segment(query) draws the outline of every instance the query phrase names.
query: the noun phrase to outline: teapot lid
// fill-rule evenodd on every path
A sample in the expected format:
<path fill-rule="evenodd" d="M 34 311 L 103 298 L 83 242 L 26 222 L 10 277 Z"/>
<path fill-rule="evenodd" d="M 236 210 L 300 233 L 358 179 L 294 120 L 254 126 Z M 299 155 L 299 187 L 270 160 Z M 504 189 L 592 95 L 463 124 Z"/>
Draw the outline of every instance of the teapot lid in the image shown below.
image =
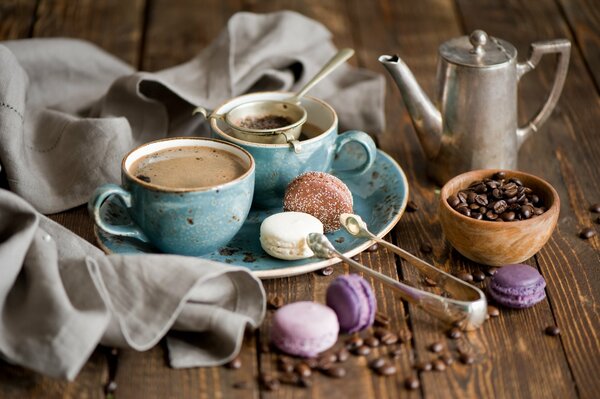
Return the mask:
<path fill-rule="evenodd" d="M 439 50 L 442 57 L 452 63 L 472 67 L 485 67 L 494 66 L 506 63 L 516 58 L 517 52 L 515 47 L 507 41 L 490 36 L 482 30 L 475 30 L 468 36 L 463 36 L 449 40 L 441 45 Z"/>

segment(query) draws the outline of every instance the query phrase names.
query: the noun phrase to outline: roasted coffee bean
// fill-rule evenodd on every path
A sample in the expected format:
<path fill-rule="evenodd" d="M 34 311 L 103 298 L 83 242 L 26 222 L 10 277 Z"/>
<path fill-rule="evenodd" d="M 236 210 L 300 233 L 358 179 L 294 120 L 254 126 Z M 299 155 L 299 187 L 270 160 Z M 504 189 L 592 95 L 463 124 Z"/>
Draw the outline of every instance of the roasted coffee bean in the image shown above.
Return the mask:
<path fill-rule="evenodd" d="M 492 305 L 488 305 L 487 310 L 487 314 L 491 317 L 498 317 L 500 314 L 500 312 L 498 308 Z"/>
<path fill-rule="evenodd" d="M 532 194 L 530 197 L 530 201 L 533 205 L 537 205 L 540 201 L 540 199 L 538 195 Z"/>
<path fill-rule="evenodd" d="M 292 360 L 290 358 L 286 357 L 279 357 L 277 363 L 278 368 L 280 371 L 287 372 L 292 372 L 294 369 L 294 364 Z"/>
<path fill-rule="evenodd" d="M 427 254 L 431 253 L 433 249 L 431 244 L 428 242 L 422 242 L 420 246 L 420 249 L 422 253 Z"/>
<path fill-rule="evenodd" d="M 595 213 L 600 213 L 600 203 L 595 203 L 590 206 L 589 211 Z"/>
<path fill-rule="evenodd" d="M 398 359 L 401 355 L 402 357 L 402 348 L 399 346 L 391 350 L 389 354 L 392 359 Z"/>
<path fill-rule="evenodd" d="M 419 206 L 413 201 L 411 200 L 407 202 L 406 211 L 409 212 L 415 212 L 419 210 Z"/>
<path fill-rule="evenodd" d="M 459 198 L 460 203 L 466 203 L 467 199 L 467 193 L 466 193 L 463 191 L 457 193 L 457 197 Z"/>
<path fill-rule="evenodd" d="M 467 203 L 469 204 L 473 204 L 475 201 L 477 197 L 477 194 L 473 191 L 469 191 L 471 192 L 467 193 Z"/>
<path fill-rule="evenodd" d="M 275 377 L 269 374 L 262 374 L 261 377 L 261 384 L 263 388 L 269 391 L 273 391 L 277 390 L 280 386 L 280 381 Z"/>
<path fill-rule="evenodd" d="M 433 280 L 425 276 L 424 281 L 427 286 L 433 287 L 437 286 L 437 283 Z"/>
<path fill-rule="evenodd" d="M 457 277 L 462 280 L 466 282 L 473 282 L 473 275 L 467 272 L 463 272 L 459 274 L 458 273 Z"/>
<path fill-rule="evenodd" d="M 525 194 L 524 193 L 517 196 L 517 202 L 521 205 L 523 205 L 527 203 L 527 199 Z"/>
<path fill-rule="evenodd" d="M 513 221 L 515 218 L 515 213 L 511 211 L 510 211 L 502 214 L 501 217 L 504 221 Z"/>
<path fill-rule="evenodd" d="M 117 381 L 111 380 L 106 385 L 104 389 L 105 393 L 107 397 L 111 394 L 114 394 L 116 391 L 118 387 L 118 386 L 116 382 Z"/>
<path fill-rule="evenodd" d="M 502 171 L 499 171 L 492 175 L 492 179 L 497 180 L 501 180 L 506 178 L 506 173 Z"/>
<path fill-rule="evenodd" d="M 290 385 L 297 385 L 299 381 L 300 377 L 297 373 L 290 372 L 279 373 L 278 378 L 280 383 Z"/>
<path fill-rule="evenodd" d="M 305 388 L 311 387 L 312 385 L 312 381 L 310 378 L 300 377 L 298 380 L 298 386 Z"/>
<path fill-rule="evenodd" d="M 306 358 L 304 360 L 311 369 L 315 369 L 318 368 L 318 359 L 316 358 Z"/>
<path fill-rule="evenodd" d="M 303 362 L 299 362 L 294 368 L 297 374 L 303 377 L 309 377 L 312 373 L 310 366 L 307 363 Z"/>
<path fill-rule="evenodd" d="M 495 199 L 499 199 L 502 198 L 502 193 L 500 189 L 496 188 L 495 187 L 492 191 L 492 195 Z"/>
<path fill-rule="evenodd" d="M 363 345 L 363 339 L 358 335 L 354 335 L 352 336 L 346 340 L 346 348 L 351 351 L 355 350 Z"/>
<path fill-rule="evenodd" d="M 396 373 L 397 371 L 396 367 L 394 365 L 387 363 L 386 362 L 383 366 L 376 369 L 376 372 L 381 375 L 386 376 L 392 375 Z"/>
<path fill-rule="evenodd" d="M 485 269 L 484 268 L 484 273 L 489 276 L 492 276 L 496 274 L 499 269 L 498 267 L 489 267 Z"/>
<path fill-rule="evenodd" d="M 475 199 L 475 202 L 481 206 L 487 206 L 488 204 L 488 199 L 487 195 L 483 194 L 479 194 L 481 195 L 477 195 Z"/>
<path fill-rule="evenodd" d="M 375 337 L 373 336 L 369 336 L 364 339 L 364 344 L 372 348 L 374 348 L 378 347 L 380 343 L 378 339 Z"/>
<path fill-rule="evenodd" d="M 447 366 L 448 366 L 454 363 L 454 359 L 451 354 L 447 353 L 445 353 L 439 356 L 439 360 L 443 361 Z"/>
<path fill-rule="evenodd" d="M 507 204 L 504 200 L 500 200 L 493 203 L 493 209 L 496 214 L 500 214 L 504 212 L 507 208 L 508 205 Z"/>
<path fill-rule="evenodd" d="M 486 192 L 487 192 L 487 186 L 482 182 L 473 188 L 474 192 L 478 194 L 482 194 Z"/>
<path fill-rule="evenodd" d="M 328 276 L 332 274 L 334 271 L 334 269 L 331 265 L 320 270 L 320 274 L 324 276 Z"/>
<path fill-rule="evenodd" d="M 233 369 L 237 369 L 241 368 L 242 364 L 241 358 L 240 357 L 236 357 L 228 363 L 226 365 L 227 368 Z"/>
<path fill-rule="evenodd" d="M 532 215 L 533 217 L 533 207 L 529 205 L 526 205 L 521 208 L 521 214 L 523 217 L 523 218 L 527 219 L 531 218 Z"/>
<path fill-rule="evenodd" d="M 379 357 L 374 359 L 369 363 L 369 367 L 370 367 L 373 369 L 377 369 L 385 365 L 386 363 L 386 361 L 384 357 Z"/>
<path fill-rule="evenodd" d="M 360 261 L 360 257 L 357 255 L 351 258 L 351 259 L 358 262 Z"/>
<path fill-rule="evenodd" d="M 448 204 L 453 208 L 454 208 L 461 202 L 457 195 L 451 195 L 447 200 Z"/>
<path fill-rule="evenodd" d="M 483 217 L 482 213 L 478 212 L 471 212 L 471 218 L 473 218 L 477 220 L 482 220 L 483 218 Z"/>
<path fill-rule="evenodd" d="M 485 180 L 485 183 L 488 188 L 493 190 L 499 187 L 499 183 L 496 181 L 489 179 L 488 178 L 486 182 Z"/>
<path fill-rule="evenodd" d="M 546 335 L 552 336 L 556 336 L 560 334 L 561 331 L 560 331 L 559 327 L 553 325 L 551 326 L 546 327 L 544 331 Z"/>
<path fill-rule="evenodd" d="M 379 246 L 379 244 L 375 243 L 374 244 L 367 248 L 366 251 L 369 252 L 376 252 L 378 250 Z"/>
<path fill-rule="evenodd" d="M 349 351 L 345 348 L 341 348 L 337 353 L 337 362 L 345 362 L 350 356 L 350 355 Z"/>
<path fill-rule="evenodd" d="M 535 215 L 539 215 L 543 214 L 546 210 L 546 208 L 544 207 L 537 207 L 539 208 L 534 208 L 534 213 Z"/>
<path fill-rule="evenodd" d="M 371 349 L 370 347 L 366 345 L 362 345 L 354 350 L 353 352 L 355 355 L 362 356 L 366 356 L 370 354 L 371 353 Z"/>
<path fill-rule="evenodd" d="M 437 359 L 432 362 L 433 370 L 438 371 L 442 371 L 446 370 L 447 366 L 446 366 L 445 362 L 439 359 Z"/>
<path fill-rule="evenodd" d="M 474 356 L 468 353 L 461 353 L 459 357 L 459 358 L 462 364 L 469 365 L 474 364 L 475 360 Z"/>
<path fill-rule="evenodd" d="M 434 342 L 429 346 L 429 350 L 434 353 L 438 353 L 442 351 L 443 349 L 443 344 L 440 342 Z"/>
<path fill-rule="evenodd" d="M 346 374 L 346 369 L 340 366 L 332 366 L 326 369 L 321 369 L 321 372 L 330 377 L 335 378 L 343 378 Z"/>
<path fill-rule="evenodd" d="M 485 213 L 485 217 L 489 220 L 493 221 L 499 218 L 498 217 L 498 216 L 494 211 L 490 210 Z"/>
<path fill-rule="evenodd" d="M 457 209 L 459 213 L 460 213 L 466 216 L 470 216 L 471 214 L 471 212 L 469 208 L 467 207 L 462 207 Z"/>
<path fill-rule="evenodd" d="M 514 178 L 509 178 L 509 182 L 510 182 L 514 183 L 519 186 L 523 186 L 523 184 L 518 178 L 512 177 Z"/>
<path fill-rule="evenodd" d="M 374 324 L 377 326 L 385 327 L 389 326 L 390 322 L 389 317 L 386 315 L 380 312 L 377 312 L 375 316 Z"/>
<path fill-rule="evenodd" d="M 485 281 L 485 273 L 480 270 L 475 270 L 472 274 L 474 283 L 475 282 L 482 282 L 484 279 Z"/>
<path fill-rule="evenodd" d="M 284 300 L 281 296 L 277 295 L 275 296 L 273 296 L 269 297 L 268 303 L 268 307 L 272 309 L 278 309 L 284 305 Z"/>
<path fill-rule="evenodd" d="M 321 353 L 318 359 L 319 365 L 321 364 L 328 363 L 333 363 L 337 362 L 337 354 L 331 351 L 327 351 L 322 353 Z"/>
<path fill-rule="evenodd" d="M 407 330 L 399 330 L 397 334 L 399 338 L 399 339 L 402 343 L 406 343 L 410 342 L 412 338 L 412 334 L 411 331 Z"/>
<path fill-rule="evenodd" d="M 462 335 L 462 334 L 461 330 L 457 327 L 454 327 L 447 331 L 447 337 L 451 339 L 457 339 L 461 337 Z"/>
<path fill-rule="evenodd" d="M 381 343 L 385 345 L 392 345 L 398 342 L 398 338 L 399 339 L 397 335 L 391 332 L 386 333 L 388 334 L 383 335 L 380 339 Z"/>
<path fill-rule="evenodd" d="M 588 239 L 595 236 L 596 235 L 596 231 L 593 229 L 588 227 L 581 230 L 579 234 L 579 237 L 583 239 Z"/>
<path fill-rule="evenodd" d="M 418 378 L 414 376 L 409 376 L 411 377 L 406 378 L 404 382 L 404 385 L 406 389 L 411 390 L 415 390 L 419 388 L 420 386 L 420 382 Z"/>
<path fill-rule="evenodd" d="M 421 362 L 420 362 L 414 365 L 414 367 L 417 371 L 422 372 L 427 371 L 431 371 L 433 366 L 431 362 L 425 361 Z"/>

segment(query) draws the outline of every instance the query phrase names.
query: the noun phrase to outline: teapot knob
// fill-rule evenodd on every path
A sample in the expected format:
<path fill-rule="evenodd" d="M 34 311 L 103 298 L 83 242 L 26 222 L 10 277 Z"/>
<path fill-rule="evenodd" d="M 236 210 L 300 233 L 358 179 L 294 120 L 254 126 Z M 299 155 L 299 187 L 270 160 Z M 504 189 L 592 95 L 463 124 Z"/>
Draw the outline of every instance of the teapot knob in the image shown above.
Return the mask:
<path fill-rule="evenodd" d="M 488 36 L 486 32 L 482 30 L 474 30 L 469 37 L 470 42 L 473 46 L 471 52 L 480 55 L 485 52 L 483 48 L 488 40 Z"/>

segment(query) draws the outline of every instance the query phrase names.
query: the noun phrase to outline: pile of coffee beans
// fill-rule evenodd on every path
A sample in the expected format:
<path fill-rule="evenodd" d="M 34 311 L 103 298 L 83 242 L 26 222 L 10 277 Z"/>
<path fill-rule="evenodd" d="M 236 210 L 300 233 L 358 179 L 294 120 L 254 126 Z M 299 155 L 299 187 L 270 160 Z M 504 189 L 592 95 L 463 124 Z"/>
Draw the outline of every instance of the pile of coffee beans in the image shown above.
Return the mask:
<path fill-rule="evenodd" d="M 524 220 L 540 215 L 546 211 L 539 196 L 531 188 L 524 186 L 519 179 L 514 177 L 508 178 L 505 172 L 498 172 L 487 178 L 472 182 L 467 189 L 462 190 L 448 197 L 447 201 L 450 206 L 458 212 L 466 216 L 479 220 L 506 222 Z"/>

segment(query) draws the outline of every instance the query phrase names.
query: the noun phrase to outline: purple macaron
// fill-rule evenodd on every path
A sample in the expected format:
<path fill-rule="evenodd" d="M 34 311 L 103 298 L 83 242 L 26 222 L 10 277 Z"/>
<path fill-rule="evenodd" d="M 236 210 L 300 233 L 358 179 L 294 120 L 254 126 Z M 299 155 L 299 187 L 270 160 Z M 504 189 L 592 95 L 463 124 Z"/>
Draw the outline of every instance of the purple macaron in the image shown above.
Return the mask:
<path fill-rule="evenodd" d="M 338 277 L 329 285 L 326 295 L 326 302 L 328 306 L 334 310 L 337 315 L 340 327 L 340 331 L 346 333 L 353 333 L 364 329 L 372 325 L 374 321 L 376 310 L 376 299 L 369 283 L 363 278 L 356 274 L 351 274 Z"/>
<path fill-rule="evenodd" d="M 286 305 L 277 310 L 274 314 L 271 329 L 271 340 L 273 344 L 283 351 L 289 354 L 304 357 L 313 357 L 330 348 L 336 343 L 339 331 L 339 325 L 336 315 L 333 310 L 326 306 L 315 302 L 303 301 Z"/>
<path fill-rule="evenodd" d="M 496 302 L 501 305 L 512 308 L 525 308 L 530 307 L 541 301 L 545 298 L 545 290 L 546 282 L 539 272 L 534 268 L 528 265 L 522 264 L 504 265 L 493 277 L 488 289 L 489 296 Z"/>

